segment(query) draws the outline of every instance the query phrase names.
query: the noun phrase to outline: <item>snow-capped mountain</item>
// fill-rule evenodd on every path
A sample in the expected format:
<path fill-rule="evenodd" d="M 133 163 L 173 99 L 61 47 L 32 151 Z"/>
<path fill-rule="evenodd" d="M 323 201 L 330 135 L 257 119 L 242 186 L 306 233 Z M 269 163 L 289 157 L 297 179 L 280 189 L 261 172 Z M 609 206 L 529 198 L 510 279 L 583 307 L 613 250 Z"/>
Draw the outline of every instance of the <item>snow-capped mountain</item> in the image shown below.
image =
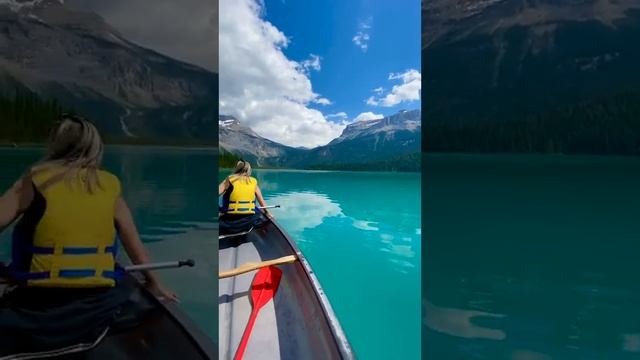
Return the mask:
<path fill-rule="evenodd" d="M 303 150 L 287 146 L 264 138 L 257 134 L 251 129 L 243 125 L 236 118 L 229 116 L 221 115 L 218 122 L 219 130 L 219 147 L 222 149 L 244 158 L 259 165 L 268 165 L 275 166 L 284 165 L 293 154 L 304 151 Z"/>
<path fill-rule="evenodd" d="M 179 61 L 128 41 L 101 17 L 94 13 L 74 10 L 66 6 L 62 0 L 0 0 L 0 92 L 13 92 L 16 87 L 29 89 L 44 98 L 56 98 L 66 107 L 72 108 L 93 118 L 101 129 L 111 135 L 156 138 L 190 138 L 213 139 L 217 126 L 217 75 L 197 66 Z"/>
<path fill-rule="evenodd" d="M 249 160 L 254 159 L 261 165 L 297 167 L 307 167 L 317 165 L 353 164 L 376 162 L 420 152 L 421 140 L 421 110 L 411 110 L 398 113 L 381 119 L 361 121 L 348 125 L 340 136 L 327 145 L 311 149 L 292 148 L 261 137 L 234 118 L 226 116 L 221 116 L 219 122 L 219 139 L 220 147 L 226 150 Z"/>
<path fill-rule="evenodd" d="M 399 131 L 420 132 L 421 125 L 420 110 L 415 110 L 409 111 L 403 110 L 391 116 L 378 119 L 362 121 L 358 121 L 348 125 L 343 131 L 340 137 L 333 140 L 329 145 L 334 144 L 348 140 L 352 140 L 359 137 L 360 138 L 382 132 L 388 134 Z"/>
<path fill-rule="evenodd" d="M 386 160 L 420 152 L 421 144 L 421 110 L 415 110 L 407 111 L 403 110 L 393 115 L 376 120 L 361 121 L 348 125 L 340 136 L 325 146 L 311 149 L 306 157 L 305 162 L 312 164 L 334 164 L 338 163 L 355 164 Z"/>

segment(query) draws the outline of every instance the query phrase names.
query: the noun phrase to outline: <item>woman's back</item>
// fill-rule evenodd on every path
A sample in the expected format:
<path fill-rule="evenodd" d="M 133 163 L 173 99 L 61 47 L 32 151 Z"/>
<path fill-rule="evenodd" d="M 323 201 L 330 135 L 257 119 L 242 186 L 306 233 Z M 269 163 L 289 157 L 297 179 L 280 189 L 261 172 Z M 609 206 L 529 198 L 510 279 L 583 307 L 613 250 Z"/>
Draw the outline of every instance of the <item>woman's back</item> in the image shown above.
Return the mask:
<path fill-rule="evenodd" d="M 251 215 L 255 214 L 255 209 L 256 191 L 258 184 L 257 179 L 248 175 L 240 175 L 234 174 L 227 177 L 228 185 L 223 198 L 223 207 L 224 211 L 227 215 L 238 216 Z"/>
<path fill-rule="evenodd" d="M 99 170 L 97 175 L 100 186 L 91 192 L 87 191 L 85 183 L 81 178 L 86 176 L 86 170 L 80 170 L 67 181 L 63 179 L 56 182 L 50 183 L 56 177 L 64 171 L 58 167 L 34 173 L 33 179 L 37 194 L 47 201 L 39 206 L 44 206 L 45 210 L 39 220 L 35 236 L 42 239 L 46 242 L 63 245 L 78 245 L 85 242 L 89 244 L 93 242 L 97 247 L 107 236 L 112 243 L 115 236 L 115 230 L 113 222 L 115 207 L 115 203 L 121 192 L 120 183 L 117 177 L 105 171 Z"/>
<path fill-rule="evenodd" d="M 88 349 L 98 344 L 108 331 L 114 320 L 126 308 L 132 288 L 119 280 L 123 274 L 122 269 L 116 269 L 115 258 L 117 248 L 116 233 L 133 264 L 149 264 L 150 258 L 139 237 L 131 212 L 121 194 L 121 186 L 117 177 L 100 169 L 104 146 L 97 128 L 87 120 L 75 116 L 63 115 L 62 119 L 52 131 L 46 156 L 0 198 L 0 232 L 18 219 L 13 233 L 12 260 L 8 268 L 0 267 L 0 276 L 8 277 L 13 287 L 0 297 L 0 358 L 27 353 L 31 359 L 54 352 L 58 354 Z M 151 291 L 170 300 L 176 300 L 177 296 L 163 287 L 150 270 L 142 270 L 146 285 Z"/>
<path fill-rule="evenodd" d="M 87 169 L 70 170 L 59 166 L 35 168 L 31 176 L 34 194 L 33 200 L 16 226 L 13 239 L 14 255 L 12 266 L 12 276 L 19 281 L 25 281 L 28 286 L 61 287 L 98 287 L 115 285 L 115 245 L 116 232 L 114 221 L 116 202 L 120 195 L 120 183 L 115 176 L 105 171 L 96 171 L 96 186 L 92 189 L 87 185 Z"/>

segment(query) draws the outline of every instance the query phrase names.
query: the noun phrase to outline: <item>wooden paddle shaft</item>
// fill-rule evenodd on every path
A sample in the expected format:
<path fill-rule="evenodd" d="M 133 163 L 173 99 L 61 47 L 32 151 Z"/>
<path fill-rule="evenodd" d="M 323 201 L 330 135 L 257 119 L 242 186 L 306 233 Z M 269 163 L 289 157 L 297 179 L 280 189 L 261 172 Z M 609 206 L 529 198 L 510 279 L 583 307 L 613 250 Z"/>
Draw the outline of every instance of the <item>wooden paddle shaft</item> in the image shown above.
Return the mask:
<path fill-rule="evenodd" d="M 295 262 L 298 258 L 294 255 L 287 256 L 271 260 L 256 263 L 252 262 L 246 263 L 236 268 L 231 270 L 225 271 L 219 273 L 219 279 L 235 276 L 269 266 L 274 265 L 286 264 Z"/>

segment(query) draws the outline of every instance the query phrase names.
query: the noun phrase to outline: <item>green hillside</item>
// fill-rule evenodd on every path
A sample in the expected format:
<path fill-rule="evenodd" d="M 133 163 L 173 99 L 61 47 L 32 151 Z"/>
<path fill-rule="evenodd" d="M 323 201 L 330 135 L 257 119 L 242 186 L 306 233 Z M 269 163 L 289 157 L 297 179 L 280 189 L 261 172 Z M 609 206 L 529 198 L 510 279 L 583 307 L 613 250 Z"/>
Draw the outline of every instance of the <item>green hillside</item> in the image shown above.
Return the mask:
<path fill-rule="evenodd" d="M 43 142 L 47 139 L 50 129 L 63 111 L 63 108 L 58 104 L 56 100 L 44 100 L 32 93 L 24 90 L 17 90 L 12 94 L 0 94 L 0 119 L 2 119 L 2 125 L 0 128 L 0 141 L 7 142 L 35 142 L 33 143 Z"/>

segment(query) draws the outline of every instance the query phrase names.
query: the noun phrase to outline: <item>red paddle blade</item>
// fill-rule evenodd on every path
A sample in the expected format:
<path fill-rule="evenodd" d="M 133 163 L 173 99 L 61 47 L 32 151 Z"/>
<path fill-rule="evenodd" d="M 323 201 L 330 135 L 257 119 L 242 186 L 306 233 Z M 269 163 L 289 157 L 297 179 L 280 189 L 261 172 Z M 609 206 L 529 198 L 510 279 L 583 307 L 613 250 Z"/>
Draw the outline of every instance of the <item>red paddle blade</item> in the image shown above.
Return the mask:
<path fill-rule="evenodd" d="M 276 294 L 282 275 L 282 271 L 278 268 L 274 266 L 268 266 L 260 269 L 256 274 L 252 283 L 251 290 L 251 299 L 254 311 L 258 310 L 271 300 Z"/>
<path fill-rule="evenodd" d="M 269 302 L 275 295 L 279 285 L 282 275 L 282 271 L 278 268 L 274 266 L 268 266 L 270 267 L 261 268 L 256 274 L 251 286 L 251 301 L 253 305 L 253 308 L 246 327 L 233 360 L 241 360 L 245 351 L 254 325 L 260 308 Z"/>

